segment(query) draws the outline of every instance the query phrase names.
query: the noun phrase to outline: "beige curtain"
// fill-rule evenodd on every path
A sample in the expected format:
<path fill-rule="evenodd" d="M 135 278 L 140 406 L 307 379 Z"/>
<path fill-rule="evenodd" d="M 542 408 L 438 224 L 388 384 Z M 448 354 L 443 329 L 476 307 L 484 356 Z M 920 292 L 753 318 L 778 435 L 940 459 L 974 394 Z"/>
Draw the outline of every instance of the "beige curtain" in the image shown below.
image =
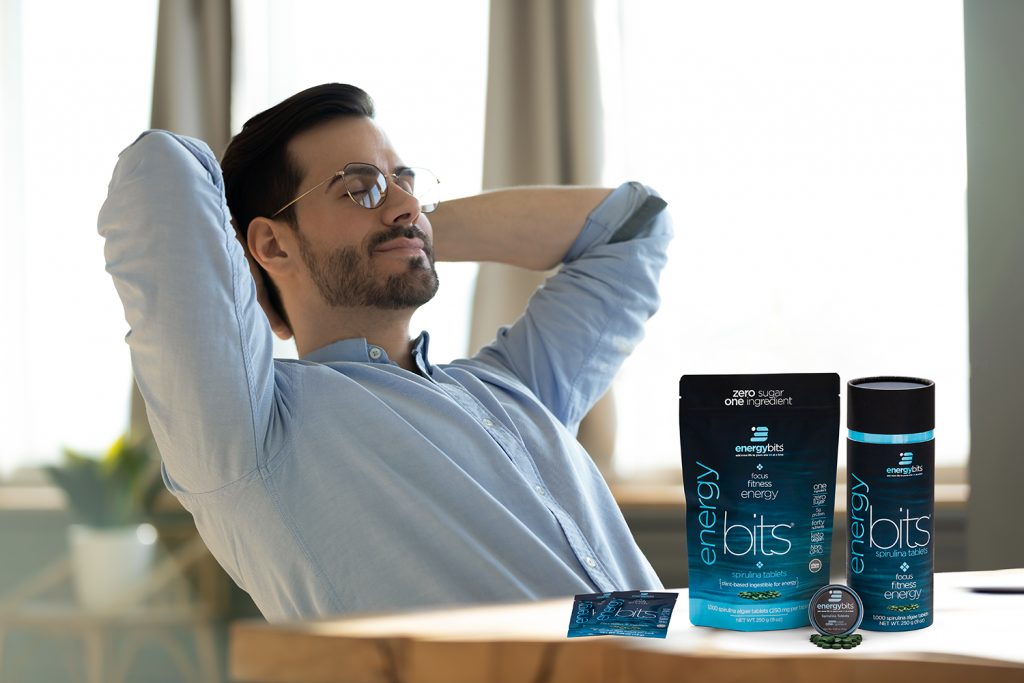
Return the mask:
<path fill-rule="evenodd" d="M 151 126 L 202 139 L 218 154 L 222 153 L 230 138 L 231 66 L 232 41 L 230 0 L 160 0 L 159 9 Z M 132 441 L 153 443 L 142 397 L 133 381 L 129 433 Z"/>
<path fill-rule="evenodd" d="M 218 154 L 222 153 L 230 138 L 231 64 L 232 41 L 230 0 L 160 0 L 151 126 L 202 139 Z"/>
<path fill-rule="evenodd" d="M 602 129 L 594 5 L 594 0 L 491 0 L 490 37 L 483 180 L 484 189 L 537 184 L 598 185 L 602 161 Z M 474 298 L 470 343 L 471 354 L 493 339 L 497 328 L 518 319 L 532 293 L 548 275 L 497 264 L 482 264 Z M 610 476 L 615 434 L 614 404 L 610 391 L 581 424 L 579 438 L 606 476 Z"/>

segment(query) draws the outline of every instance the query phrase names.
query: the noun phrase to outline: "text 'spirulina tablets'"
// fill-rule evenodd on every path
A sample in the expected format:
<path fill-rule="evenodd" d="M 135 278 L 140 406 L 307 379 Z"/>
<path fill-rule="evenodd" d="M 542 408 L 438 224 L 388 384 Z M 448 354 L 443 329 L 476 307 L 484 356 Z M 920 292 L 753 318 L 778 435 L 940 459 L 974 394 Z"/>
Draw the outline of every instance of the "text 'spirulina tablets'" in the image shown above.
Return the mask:
<path fill-rule="evenodd" d="M 839 377 L 836 373 L 754 375 L 686 375 L 680 379 L 680 436 L 686 508 L 690 617 L 692 624 L 744 631 L 781 629 L 808 626 L 808 602 L 815 591 L 829 582 L 839 420 Z"/>

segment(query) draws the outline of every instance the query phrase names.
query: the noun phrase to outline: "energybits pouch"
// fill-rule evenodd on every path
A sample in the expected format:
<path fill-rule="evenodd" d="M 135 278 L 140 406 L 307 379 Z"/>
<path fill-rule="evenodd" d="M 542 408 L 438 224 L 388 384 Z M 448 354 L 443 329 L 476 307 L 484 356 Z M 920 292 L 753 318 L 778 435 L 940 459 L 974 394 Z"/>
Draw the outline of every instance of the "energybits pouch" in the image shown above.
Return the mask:
<path fill-rule="evenodd" d="M 835 493 L 839 416 L 839 377 L 835 373 L 811 374 L 725 375 L 684 375 L 680 381 L 680 437 L 686 508 L 690 619 L 693 624 L 742 631 L 772 630 L 808 626 L 808 602 L 816 590 L 828 583 Z"/>

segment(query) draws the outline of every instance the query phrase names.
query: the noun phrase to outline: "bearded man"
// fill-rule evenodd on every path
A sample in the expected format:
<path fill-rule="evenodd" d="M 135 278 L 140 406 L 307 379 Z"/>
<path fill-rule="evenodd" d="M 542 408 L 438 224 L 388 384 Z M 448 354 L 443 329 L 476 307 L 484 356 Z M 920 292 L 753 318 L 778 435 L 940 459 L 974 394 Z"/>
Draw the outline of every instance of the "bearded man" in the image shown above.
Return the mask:
<path fill-rule="evenodd" d="M 439 203 L 437 179 L 427 170 L 406 165 L 375 120 L 372 99 L 351 85 L 327 84 L 303 91 L 249 120 L 227 148 L 221 168 L 204 143 L 162 131 L 148 131 L 121 154 L 99 220 L 107 264 L 125 308 L 133 365 L 160 451 L 165 484 L 191 513 L 212 554 L 271 622 L 422 606 L 524 600 L 602 591 L 662 588 L 659 580 L 633 539 L 604 480 L 574 436 L 579 422 L 607 387 L 658 305 L 657 281 L 671 233 L 664 202 L 645 186 L 630 182 L 613 191 L 593 188 L 515 188 Z M 530 300 L 526 313 L 475 356 L 439 366 L 429 361 L 429 335 L 410 336 L 410 318 L 438 289 L 435 261 L 493 261 L 539 270 L 562 266 Z M 300 360 L 273 359 L 271 333 L 294 338 Z"/>

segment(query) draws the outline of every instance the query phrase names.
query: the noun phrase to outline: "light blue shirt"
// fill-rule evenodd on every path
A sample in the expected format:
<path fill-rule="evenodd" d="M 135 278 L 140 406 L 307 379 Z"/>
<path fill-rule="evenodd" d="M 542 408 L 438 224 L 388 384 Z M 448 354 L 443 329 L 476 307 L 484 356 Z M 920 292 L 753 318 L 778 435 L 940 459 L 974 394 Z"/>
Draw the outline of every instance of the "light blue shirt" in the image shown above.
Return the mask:
<path fill-rule="evenodd" d="M 190 512 L 213 555 L 270 621 L 435 605 L 524 600 L 602 591 L 661 588 L 660 581 L 635 542 L 607 486 L 575 435 L 580 420 L 608 387 L 620 364 L 642 337 L 643 324 L 658 306 L 657 281 L 672 230 L 662 200 L 640 184 L 624 184 L 593 211 L 557 273 L 534 294 L 524 315 L 475 356 L 443 366 L 430 363 L 426 332 L 413 343 L 417 373 L 403 370 L 364 338 L 338 341 L 297 360 L 273 359 L 270 327 L 259 306 L 246 260 L 230 224 L 219 165 L 204 143 L 163 132 L 149 132 L 120 154 L 99 219 L 108 269 L 124 305 L 133 365 L 162 457 L 165 483 Z"/>

